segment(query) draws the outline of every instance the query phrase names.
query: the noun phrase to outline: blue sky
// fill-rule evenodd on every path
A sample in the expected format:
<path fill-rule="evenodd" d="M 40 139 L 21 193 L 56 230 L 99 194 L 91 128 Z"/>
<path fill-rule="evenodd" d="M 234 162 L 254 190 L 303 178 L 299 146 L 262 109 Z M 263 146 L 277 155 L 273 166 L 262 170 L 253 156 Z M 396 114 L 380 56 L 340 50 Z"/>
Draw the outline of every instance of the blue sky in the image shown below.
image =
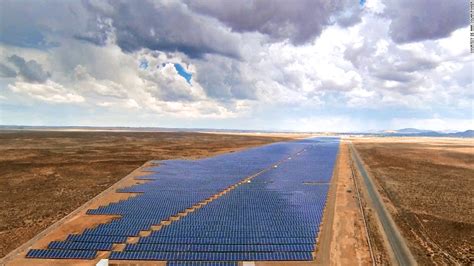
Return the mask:
<path fill-rule="evenodd" d="M 209 0 L 205 1 L 87 1 L 1 1 L 0 9 L 0 124 L 15 125 L 184 127 L 311 131 L 364 131 L 411 127 L 439 130 L 464 130 L 473 128 L 473 58 L 469 51 L 468 11 L 463 0 L 444 1 L 440 0 L 426 1 L 370 0 L 316 1 L 312 0 L 284 1 L 250 0 L 245 3 Z"/>
<path fill-rule="evenodd" d="M 182 76 L 188 83 L 189 84 L 191 84 L 192 74 L 187 72 L 183 67 L 181 64 L 177 63 L 175 64 L 174 65 L 176 72 L 177 70 L 178 75 Z"/>

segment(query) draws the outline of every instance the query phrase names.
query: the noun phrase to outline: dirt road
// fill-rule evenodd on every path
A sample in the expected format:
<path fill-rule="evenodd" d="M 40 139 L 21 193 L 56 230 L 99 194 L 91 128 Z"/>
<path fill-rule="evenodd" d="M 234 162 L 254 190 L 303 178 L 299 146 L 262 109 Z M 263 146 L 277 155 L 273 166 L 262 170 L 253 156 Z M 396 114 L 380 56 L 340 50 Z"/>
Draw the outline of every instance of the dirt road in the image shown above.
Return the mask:
<path fill-rule="evenodd" d="M 376 213 L 381 224 L 392 254 L 393 254 L 395 260 L 398 265 L 415 265 L 416 262 L 408 247 L 391 217 L 389 213 L 384 206 L 381 198 L 371 178 L 367 172 L 357 152 L 351 143 L 350 145 L 351 155 L 364 182 L 365 188 L 368 192 L 369 200 Z"/>
<path fill-rule="evenodd" d="M 474 193 L 474 144 L 472 139 L 448 138 L 422 138 L 418 137 L 388 138 L 368 137 L 364 138 L 353 138 L 352 141 L 383 200 L 384 205 L 391 215 L 417 261 L 421 265 L 452 265 L 456 264 L 467 265 L 472 264 L 474 245 L 474 217 L 472 213 Z"/>
<path fill-rule="evenodd" d="M 318 248 L 315 261 L 317 265 L 372 265 L 372 262 L 368 245 L 368 240 L 365 231 L 363 218 L 358 205 L 356 190 L 352 177 L 350 157 L 347 141 L 341 141 L 337 164 L 334 173 L 330 190 L 328 196 L 326 208 L 324 216 L 323 224 L 318 244 Z"/>

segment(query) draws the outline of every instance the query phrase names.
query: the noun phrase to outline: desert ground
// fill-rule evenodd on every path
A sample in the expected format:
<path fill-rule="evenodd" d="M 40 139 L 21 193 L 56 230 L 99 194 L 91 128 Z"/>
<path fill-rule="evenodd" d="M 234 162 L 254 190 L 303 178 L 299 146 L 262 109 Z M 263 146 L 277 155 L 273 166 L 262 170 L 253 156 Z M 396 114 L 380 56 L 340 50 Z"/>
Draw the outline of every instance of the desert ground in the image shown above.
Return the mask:
<path fill-rule="evenodd" d="M 271 136 L 248 136 L 244 135 L 159 132 L 77 132 L 13 131 L 0 131 L 0 199 L 2 208 L 0 208 L 0 258 L 27 241 L 46 228 L 71 212 L 149 160 L 157 160 L 183 158 L 198 158 L 289 139 L 285 137 Z"/>
<path fill-rule="evenodd" d="M 385 205 L 391 214 L 402 234 L 406 240 L 411 251 L 420 265 L 443 264 L 468 264 L 472 262 L 474 251 L 474 222 L 473 209 L 474 187 L 474 144 L 472 139 L 422 138 L 353 138 L 352 141 L 361 156 L 368 170 L 374 178 L 379 191 L 383 198 Z M 382 247 L 376 245 L 375 250 L 383 251 Z"/>
<path fill-rule="evenodd" d="M 321 235 L 320 250 L 322 252 L 317 253 L 316 262 L 319 265 L 372 265 L 372 260 L 368 244 L 367 230 L 365 229 L 364 218 L 359 205 L 359 197 L 352 169 L 349 149 L 347 141 L 342 141 L 340 147 L 338 160 L 333 177 L 331 190 L 328 197 Z M 323 249 L 328 247 L 328 252 Z"/>
<path fill-rule="evenodd" d="M 474 143 L 469 139 L 439 138 L 394 138 L 358 137 L 342 140 L 324 215 L 315 261 L 319 265 L 370 265 L 374 259 L 377 264 L 391 264 L 389 252 L 376 217 L 364 199 L 364 186 L 352 161 L 349 146 L 352 142 L 374 180 L 384 202 L 419 264 L 468 264 L 473 257 L 474 223 L 472 216 L 474 192 Z M 157 160 L 183 158 L 194 159 L 303 136 L 293 135 L 240 135 L 208 133 L 106 132 L 75 132 L 5 131 L 0 133 L 0 159 L 1 187 L 0 196 L 4 207 L 0 212 L 0 244 L 2 256 L 34 237 L 30 248 L 45 248 L 50 241 L 63 239 L 70 233 L 78 233 L 114 218 L 86 216 L 84 211 L 131 196 L 114 192 L 118 188 L 145 181 L 133 178 L 146 174 L 143 170 L 149 160 Z M 25 250 L 18 253 L 12 265 L 34 265 L 67 264 L 73 261 L 24 259 Z M 49 228 L 44 234 L 36 235 L 65 216 L 67 217 Z M 80 264 L 89 265 L 89 261 L 74 261 Z M 97 258 L 105 258 L 108 254 L 104 253 Z M 275 264 L 260 262 L 256 265 Z"/>
<path fill-rule="evenodd" d="M 67 216 L 40 234 L 36 235 L 42 228 L 35 227 L 36 231 L 23 229 L 31 234 L 22 238 L 18 245 L 33 237 L 26 245 L 25 249 L 18 251 L 7 264 L 12 265 L 66 265 L 70 263 L 89 265 L 91 261 L 71 260 L 58 260 L 24 259 L 27 248 L 46 248 L 49 242 L 55 240 L 63 240 L 69 233 L 79 233 L 86 229 L 111 220 L 114 216 L 92 216 L 84 214 L 87 209 L 105 205 L 134 195 L 114 192 L 119 188 L 146 181 L 134 178 L 148 173 L 143 171 L 150 162 L 141 167 L 136 168 L 134 164 L 140 165 L 148 159 L 165 159 L 181 157 L 194 158 L 211 155 L 222 152 L 227 152 L 280 140 L 288 140 L 296 136 L 288 135 L 266 137 L 181 133 L 97 133 L 76 132 L 70 133 L 52 132 L 23 132 L 12 134 L 8 139 L 16 139 L 17 146 L 13 148 L 14 141 L 7 145 L 13 150 L 19 150 L 19 144 L 27 141 L 21 139 L 29 139 L 31 149 L 33 148 L 31 143 L 36 143 L 36 147 L 51 151 L 58 150 L 64 152 L 65 147 L 69 147 L 69 153 L 77 156 L 68 158 L 72 164 L 82 163 L 82 167 L 95 169 L 95 179 L 86 183 L 77 182 L 77 176 L 84 180 L 87 176 L 78 171 L 67 181 L 77 183 L 75 189 L 68 192 L 72 195 L 68 199 L 81 197 L 82 202 L 78 200 L 74 202 L 79 208 L 60 197 L 55 198 L 42 208 L 30 208 L 28 214 L 34 217 L 42 215 L 46 209 L 53 213 L 61 207 L 64 211 L 49 219 L 47 226 L 67 214 Z M 319 265 L 342 265 L 346 264 L 369 265 L 371 261 L 362 216 L 359 209 L 351 167 L 349 150 L 346 142 L 342 142 L 326 208 L 315 261 Z M 81 190 L 89 189 L 94 180 L 99 180 L 106 176 L 120 176 L 119 171 L 105 175 L 111 168 L 116 169 L 119 164 L 122 168 L 124 178 L 107 179 L 109 183 L 99 186 L 87 196 L 82 195 Z M 84 161 L 88 156 L 83 156 L 81 160 L 73 150 L 83 146 L 87 151 L 96 150 L 95 160 Z M 100 160 L 110 162 L 109 167 L 90 167 L 90 162 Z M 303 265 L 311 262 L 301 262 L 295 263 L 285 262 L 280 265 Z M 134 152 L 130 163 L 124 164 L 126 155 Z M 107 257 L 107 252 L 102 252 L 94 262 Z M 35 182 L 36 190 L 42 190 L 42 186 Z M 60 172 L 61 165 L 57 165 L 54 172 Z M 264 265 L 276 263 L 258 262 L 257 265 Z M 57 183 L 58 189 L 66 185 L 63 183 Z M 119 142 L 125 144 L 119 148 L 115 147 Z M 53 158 L 42 158 L 43 163 Z M 80 203 L 94 198 L 83 205 Z M 22 203 L 27 206 L 31 200 Z M 24 164 L 32 159 L 24 159 Z M 194 151 L 186 150 L 192 146 Z M 115 264 L 128 263 L 116 261 Z M 7 149 L 6 142 L 3 149 Z M 48 177 L 40 177 L 44 180 Z M 135 167 L 134 171 L 128 174 Z M 75 211 L 70 211 L 67 207 Z"/>

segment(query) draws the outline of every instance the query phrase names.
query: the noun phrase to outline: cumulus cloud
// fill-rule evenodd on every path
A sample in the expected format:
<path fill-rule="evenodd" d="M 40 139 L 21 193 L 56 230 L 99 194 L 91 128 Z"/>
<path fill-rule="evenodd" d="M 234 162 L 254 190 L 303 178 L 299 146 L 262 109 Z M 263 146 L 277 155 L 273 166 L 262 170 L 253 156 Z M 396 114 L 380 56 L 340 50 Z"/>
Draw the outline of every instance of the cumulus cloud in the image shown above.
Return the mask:
<path fill-rule="evenodd" d="M 454 30 L 469 25 L 469 11 L 468 4 L 462 0 L 452 0 L 448 1 L 442 0 L 391 0 L 386 2 L 385 14 L 391 19 L 390 26 L 390 35 L 395 42 L 400 43 L 404 43 L 443 38 L 449 36 Z"/>
<path fill-rule="evenodd" d="M 18 69 L 18 73 L 15 73 L 27 81 L 32 82 L 44 82 L 50 77 L 50 73 L 44 70 L 40 64 L 34 60 L 30 60 L 26 61 L 23 57 L 17 55 L 13 55 L 6 59 Z M 2 72 L 7 70 L 4 65 Z M 12 74 L 10 70 L 10 74 Z"/>
<path fill-rule="evenodd" d="M 140 74 L 145 84 L 146 91 L 155 97 L 164 101 L 176 102 L 183 101 L 187 101 L 187 102 L 200 100 L 206 97 L 202 88 L 196 83 L 192 84 L 187 82 L 182 76 L 180 76 L 172 63 L 165 63 L 160 66 L 151 65 L 150 69 L 141 71 Z"/>
<path fill-rule="evenodd" d="M 9 85 L 9 89 L 16 93 L 23 94 L 42 101 L 53 103 L 77 103 L 84 102 L 84 97 L 67 89 L 60 84 L 52 81 L 48 81 L 40 84 L 38 83 L 16 82 Z"/>
<path fill-rule="evenodd" d="M 421 12 L 428 1 L 368 1 L 362 9 L 358 1 L 348 0 L 283 1 L 251 0 L 223 2 L 214 0 L 177 2 L 144 0 L 138 2 L 102 0 L 31 2 L 31 8 L 24 8 L 22 1 L 1 1 L 0 46 L 0 85 L 5 101 L 21 107 L 21 98 L 30 98 L 49 104 L 63 103 L 106 113 L 108 117 L 137 117 L 145 125 L 151 121 L 173 121 L 177 127 L 184 120 L 192 127 L 194 121 L 206 121 L 210 125 L 218 125 L 225 120 L 228 127 L 233 127 L 233 122 L 249 128 L 267 127 L 308 130 L 330 129 L 359 130 L 358 123 L 368 123 L 368 119 L 356 120 L 354 114 L 366 109 L 376 110 L 380 122 L 395 116 L 391 110 L 406 110 L 411 114 L 441 110 L 464 114 L 472 108 L 472 59 L 467 46 L 469 30 L 456 13 L 461 1 L 433 1 L 437 6 L 433 12 Z M 175 69 L 177 63 L 193 77 L 189 82 Z M 286 118 L 271 123 L 267 120 L 280 114 Z M 251 116 L 258 125 L 248 125 Z M 317 115 L 327 109 L 326 115 Z M 433 28 L 427 27 L 429 19 Z"/>
<path fill-rule="evenodd" d="M 74 86 L 78 88 L 78 91 L 81 91 L 86 94 L 90 93 L 97 96 L 117 98 L 127 98 L 127 90 L 123 86 L 123 85 L 107 79 L 98 79 L 90 75 L 86 68 L 82 65 L 78 65 L 74 70 Z"/>
<path fill-rule="evenodd" d="M 12 68 L 4 64 L 0 63 L 0 77 L 9 78 L 13 78 L 17 76 L 17 72 Z"/>

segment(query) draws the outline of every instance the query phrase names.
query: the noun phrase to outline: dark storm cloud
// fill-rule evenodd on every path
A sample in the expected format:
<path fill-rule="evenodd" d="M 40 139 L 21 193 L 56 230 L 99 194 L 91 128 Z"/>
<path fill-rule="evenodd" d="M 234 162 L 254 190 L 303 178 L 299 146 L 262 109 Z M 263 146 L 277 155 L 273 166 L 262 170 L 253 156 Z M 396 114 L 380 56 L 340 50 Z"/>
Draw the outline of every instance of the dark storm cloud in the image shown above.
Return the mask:
<path fill-rule="evenodd" d="M 110 19 L 112 25 L 115 30 L 117 43 L 125 52 L 132 52 L 144 48 L 172 52 L 182 52 L 193 58 L 201 57 L 205 54 L 218 54 L 231 57 L 240 57 L 239 46 L 240 39 L 236 35 L 231 33 L 211 19 L 192 13 L 185 4 L 177 2 L 168 2 L 164 3 L 147 1 L 130 2 L 126 1 L 116 1 L 102 2 L 100 6 L 94 2 L 88 1 L 84 4 L 102 20 Z M 83 36 L 79 39 L 86 40 L 91 39 L 92 43 L 97 43 L 97 38 Z"/>
<path fill-rule="evenodd" d="M 344 27 L 352 25 L 360 21 L 360 8 L 356 0 L 306 0 L 290 1 L 282 0 L 212 1 L 194 1 L 184 2 L 143 0 L 139 1 L 96 1 L 92 0 L 74 1 L 31 1 L 27 9 L 24 2 L 6 0 L 1 3 L 0 16 L 0 42 L 15 46 L 45 49 L 59 45 L 63 37 L 72 38 L 101 46 L 105 45 L 108 40 L 115 40 L 118 46 L 125 52 L 132 52 L 143 48 L 171 52 L 182 52 L 192 58 L 199 58 L 206 54 L 217 54 L 234 58 L 241 58 L 242 36 L 234 32 L 256 31 L 270 36 L 272 40 L 290 39 L 294 44 L 301 44 L 309 41 L 320 34 L 325 26 L 336 23 Z M 115 39 L 110 38 L 115 33 Z"/>
<path fill-rule="evenodd" d="M 461 27 L 469 25 L 469 18 L 468 3 L 463 0 L 390 0 L 385 3 L 386 6 L 385 11 L 386 15 L 391 19 L 390 30 L 390 35 L 393 40 L 398 43 L 404 43 L 443 38 L 449 36 L 451 32 Z"/>
<path fill-rule="evenodd" d="M 17 74 L 15 70 L 4 64 L 0 63 L 0 77 L 7 78 L 12 78 L 17 76 Z"/>
<path fill-rule="evenodd" d="M 106 19 L 101 19 L 100 17 L 92 16 L 86 20 L 85 25 L 85 30 L 77 32 L 73 34 L 73 37 L 78 40 L 89 42 L 99 46 L 102 46 L 106 44 L 109 37 L 112 33 L 114 29 L 113 28 L 110 20 Z"/>
<path fill-rule="evenodd" d="M 27 3 L 32 5 L 31 8 L 25 8 L 21 1 L 2 1 L 0 4 L 0 42 L 8 45 L 21 47 L 42 49 L 54 46 L 54 44 L 48 42 L 43 31 L 44 29 L 37 18 L 40 17 L 35 10 L 39 6 L 34 3 Z"/>
<path fill-rule="evenodd" d="M 57 0 L 43 1 L 14 1 L 4 0 L 0 2 L 0 42 L 8 45 L 20 47 L 39 49 L 48 49 L 60 46 L 60 42 L 63 37 L 70 37 L 75 35 L 92 34 L 99 31 L 95 28 L 98 23 L 91 23 L 87 24 L 91 19 L 80 1 L 61 1 Z"/>
<path fill-rule="evenodd" d="M 360 10 L 358 2 L 353 0 L 299 0 L 295 1 L 281 0 L 254 0 L 232 1 L 206 0 L 204 1 L 188 1 L 188 5 L 197 12 L 217 18 L 237 32 L 249 32 L 256 31 L 267 35 L 275 39 L 289 39 L 295 44 L 302 44 L 311 40 L 322 32 L 324 26 L 334 23 L 338 23 L 342 26 L 350 26 L 360 21 Z"/>
<path fill-rule="evenodd" d="M 402 72 L 398 72 L 386 70 L 378 70 L 380 71 L 375 71 L 374 76 L 382 80 L 393 81 L 404 83 L 411 82 L 417 78 L 413 75 L 408 73 Z"/>
<path fill-rule="evenodd" d="M 8 57 L 8 61 L 14 65 L 18 70 L 17 75 L 22 76 L 26 80 L 30 82 L 40 82 L 38 83 L 44 82 L 50 77 L 50 73 L 43 70 L 42 66 L 34 60 L 27 61 L 22 57 L 15 55 L 11 55 L 13 56 Z"/>

